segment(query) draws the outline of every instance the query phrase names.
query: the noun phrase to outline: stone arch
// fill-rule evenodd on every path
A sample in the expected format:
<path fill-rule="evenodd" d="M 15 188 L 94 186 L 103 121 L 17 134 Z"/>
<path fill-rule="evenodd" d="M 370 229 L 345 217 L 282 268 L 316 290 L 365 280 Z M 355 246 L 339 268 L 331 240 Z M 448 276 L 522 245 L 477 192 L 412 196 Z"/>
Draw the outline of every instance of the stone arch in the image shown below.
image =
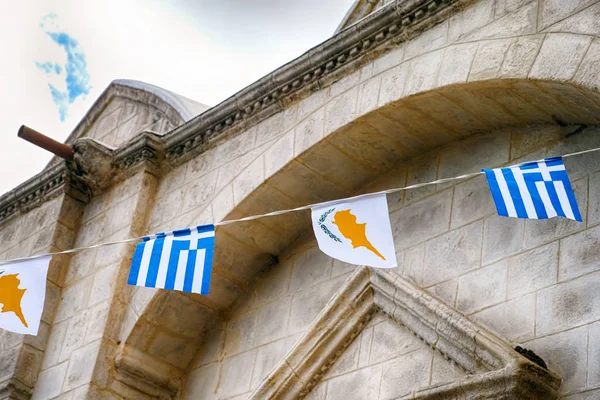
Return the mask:
<path fill-rule="evenodd" d="M 311 109 L 297 126 L 276 135 L 271 144 L 246 165 L 233 183 L 243 186 L 242 197 L 231 202 L 224 220 L 353 195 L 398 164 L 438 147 L 460 140 L 477 133 L 519 126 L 550 124 L 581 126 L 600 123 L 600 96 L 597 91 L 597 79 L 586 65 L 587 56 L 581 56 L 569 79 L 556 76 L 545 58 L 558 48 L 544 50 L 544 46 L 559 46 L 561 34 L 548 34 L 539 45 L 537 56 L 516 68 L 527 73 L 514 72 L 506 77 L 501 77 L 507 58 L 487 57 L 487 68 L 473 69 L 474 58 L 481 44 L 496 46 L 489 41 L 453 45 L 394 64 L 401 57 L 393 52 L 383 57 L 388 64 L 385 70 L 375 71 L 383 65 L 376 62 L 339 81 L 327 89 L 326 100 L 319 100 L 319 91 L 299 104 L 295 112 Z M 229 308 L 258 273 L 276 262 L 276 256 L 310 227 L 306 215 L 293 214 L 261 221 L 235 224 L 219 228 L 211 296 L 203 297 L 171 292 L 150 293 L 137 304 L 137 316 L 123 333 L 120 353 L 116 363 L 119 379 L 147 393 L 168 397 L 177 391 L 182 376 L 205 332 L 220 313 Z M 183 329 L 173 315 L 190 315 L 195 310 Z M 177 347 L 178 360 L 172 360 L 174 347 L 159 350 L 161 342 Z M 537 39 L 527 36 L 505 43 L 508 50 L 515 42 Z M 261 180 L 245 186 L 246 177 L 263 176 Z M 592 38 L 581 35 L 581 39 L 591 45 Z M 285 235 L 276 228 L 286 225 Z M 316 125 L 323 130 L 318 134 L 313 133 Z M 211 202 L 223 202 L 217 195 Z M 470 60 L 462 51 L 473 53 Z"/>

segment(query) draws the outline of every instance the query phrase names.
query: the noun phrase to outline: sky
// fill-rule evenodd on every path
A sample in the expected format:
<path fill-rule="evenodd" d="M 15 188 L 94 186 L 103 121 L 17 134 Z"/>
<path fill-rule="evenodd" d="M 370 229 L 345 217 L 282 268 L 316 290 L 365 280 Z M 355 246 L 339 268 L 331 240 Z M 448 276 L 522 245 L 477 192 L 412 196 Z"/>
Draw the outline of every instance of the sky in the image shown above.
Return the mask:
<path fill-rule="evenodd" d="M 1 0 L 0 5 L 2 15 L 9 16 L 0 27 L 0 156 L 0 194 L 7 192 L 42 170 L 51 157 L 50 153 L 17 138 L 18 127 L 26 125 L 60 141 L 64 141 L 109 83 L 115 79 L 135 79 L 159 86 L 210 106 L 215 105 L 265 75 L 330 37 L 355 0 L 24 0 L 16 2 Z"/>

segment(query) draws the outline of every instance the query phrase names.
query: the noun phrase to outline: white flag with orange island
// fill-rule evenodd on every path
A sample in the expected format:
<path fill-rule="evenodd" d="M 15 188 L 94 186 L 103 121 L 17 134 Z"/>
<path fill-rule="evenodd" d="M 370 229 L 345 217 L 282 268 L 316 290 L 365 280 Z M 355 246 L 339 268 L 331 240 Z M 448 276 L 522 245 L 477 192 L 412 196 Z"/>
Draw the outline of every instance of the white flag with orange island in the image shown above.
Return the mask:
<path fill-rule="evenodd" d="M 386 197 L 385 193 L 353 199 L 347 199 L 340 202 L 331 202 L 320 205 L 311 209 L 313 229 L 320 249 L 329 256 L 347 263 L 382 268 L 395 268 L 397 264 L 393 238 L 389 217 Z"/>
<path fill-rule="evenodd" d="M 44 306 L 46 287 L 46 277 L 51 256 L 46 256 L 29 260 L 0 265 L 0 329 L 23 334 L 37 335 Z"/>

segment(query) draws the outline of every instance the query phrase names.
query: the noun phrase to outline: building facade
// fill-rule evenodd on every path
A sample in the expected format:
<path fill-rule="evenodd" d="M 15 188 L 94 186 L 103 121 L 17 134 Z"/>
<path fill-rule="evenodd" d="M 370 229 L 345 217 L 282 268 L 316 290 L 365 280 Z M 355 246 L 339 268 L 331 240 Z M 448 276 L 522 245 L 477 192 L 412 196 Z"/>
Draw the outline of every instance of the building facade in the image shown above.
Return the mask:
<path fill-rule="evenodd" d="M 34 337 L 0 331 L 0 399 L 343 399 L 600 399 L 600 155 L 591 153 L 565 159 L 584 223 L 560 219 L 538 221 L 497 217 L 484 176 L 392 194 L 388 202 L 399 267 L 385 271 L 348 265 L 329 258 L 317 249 L 307 211 L 218 227 L 210 295 L 203 296 L 128 286 L 126 280 L 135 244 L 123 244 L 53 258 L 48 275 L 46 303 L 39 334 Z M 251 215 L 479 171 L 483 167 L 495 167 L 600 147 L 600 2 L 592 0 L 358 0 L 334 36 L 211 109 L 140 81 L 113 81 L 67 140 L 77 152 L 72 163 L 54 159 L 45 170 L 0 198 L 0 260 L 84 246 Z"/>

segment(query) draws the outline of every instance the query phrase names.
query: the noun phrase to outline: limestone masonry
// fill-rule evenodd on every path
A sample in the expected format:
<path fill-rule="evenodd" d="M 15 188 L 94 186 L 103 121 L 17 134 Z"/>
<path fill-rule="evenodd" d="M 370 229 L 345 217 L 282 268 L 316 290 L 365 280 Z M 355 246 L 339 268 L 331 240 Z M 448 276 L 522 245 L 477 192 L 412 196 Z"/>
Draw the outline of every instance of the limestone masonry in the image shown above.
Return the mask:
<path fill-rule="evenodd" d="M 308 211 L 217 227 L 213 275 L 209 297 L 126 285 L 134 243 L 54 257 L 49 270 L 45 308 L 38 337 L 0 332 L 0 399 L 200 399 L 204 400 L 277 399 L 343 400 L 362 399 L 600 399 L 600 154 L 591 153 L 564 160 L 585 222 L 557 219 L 538 221 L 498 217 L 484 177 L 417 189 L 387 196 L 399 267 L 389 271 L 346 265 L 324 255 L 316 248 Z M 600 0 L 357 0 L 333 37 L 212 108 L 145 83 L 122 80 L 111 83 L 66 141 L 77 151 L 73 163 L 54 159 L 42 172 L 0 198 L 0 260 L 72 248 L 283 209 L 432 180 L 600 146 Z"/>

